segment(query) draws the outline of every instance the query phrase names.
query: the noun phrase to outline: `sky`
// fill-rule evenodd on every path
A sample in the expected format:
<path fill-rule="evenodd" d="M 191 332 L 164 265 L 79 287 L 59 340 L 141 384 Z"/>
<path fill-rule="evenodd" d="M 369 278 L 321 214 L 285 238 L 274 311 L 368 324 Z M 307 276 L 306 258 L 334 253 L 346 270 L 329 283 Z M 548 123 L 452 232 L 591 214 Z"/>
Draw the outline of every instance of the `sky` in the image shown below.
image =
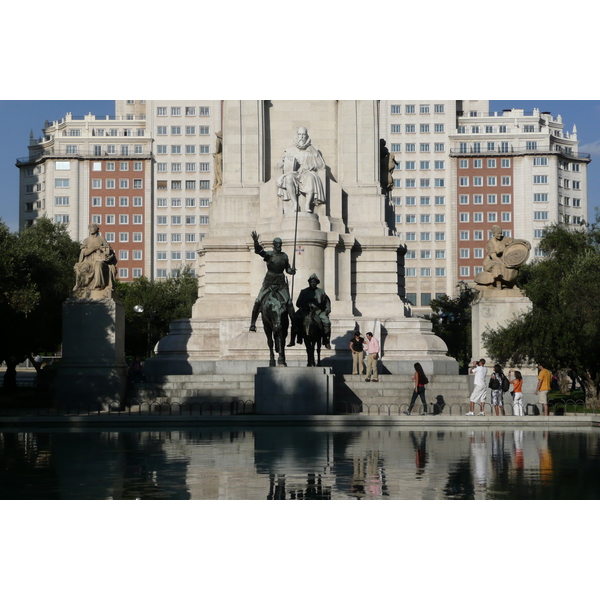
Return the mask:
<path fill-rule="evenodd" d="M 0 189 L 0 217 L 13 231 L 18 229 L 18 195 L 19 173 L 15 165 L 16 159 L 27 156 L 30 131 L 33 130 L 35 138 L 41 136 L 45 121 L 61 120 L 69 111 L 75 116 L 80 116 L 90 113 L 96 115 L 114 115 L 114 100 L 0 100 L 0 132 L 2 132 L 2 142 L 0 146 L 0 179 L 3 183 Z M 592 161 L 588 167 L 588 220 L 594 220 L 595 209 L 600 207 L 600 100 L 491 100 L 490 111 L 498 111 L 511 108 L 521 108 L 528 112 L 536 108 L 551 113 L 553 117 L 562 116 L 565 129 L 571 133 L 576 124 L 579 141 L 579 151 L 591 154 Z M 434 99 L 445 96 L 441 91 Z"/>

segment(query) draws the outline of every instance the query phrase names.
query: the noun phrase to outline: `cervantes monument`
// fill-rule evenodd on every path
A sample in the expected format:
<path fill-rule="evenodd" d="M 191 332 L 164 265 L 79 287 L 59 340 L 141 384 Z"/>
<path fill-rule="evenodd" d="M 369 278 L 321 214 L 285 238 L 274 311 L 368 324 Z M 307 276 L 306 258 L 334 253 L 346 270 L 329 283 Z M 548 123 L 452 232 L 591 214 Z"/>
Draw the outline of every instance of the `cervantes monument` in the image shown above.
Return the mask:
<path fill-rule="evenodd" d="M 323 349 L 322 362 L 338 372 L 350 372 L 349 342 L 355 329 L 374 332 L 382 344 L 382 365 L 392 373 L 412 373 L 412 365 L 417 359 L 430 374 L 457 374 L 457 362 L 446 356 L 446 344 L 432 333 L 429 321 L 410 317 L 410 307 L 403 299 L 403 257 L 405 249 L 391 230 L 394 213 L 381 187 L 381 158 L 376 101 L 224 101 L 220 152 L 214 156 L 220 176 L 210 211 L 210 227 L 199 251 L 199 295 L 191 318 L 172 322 L 169 334 L 157 344 L 157 356 L 145 364 L 149 375 L 256 372 L 257 367 L 267 367 L 269 357 L 260 317 L 256 323 L 257 332 L 250 331 L 254 304 L 265 276 L 265 264 L 256 255 L 251 232 L 256 231 L 262 244 L 270 250 L 273 239 L 280 237 L 284 251 L 295 265 L 295 275 L 286 274 L 294 310 L 299 293 L 314 274 L 330 299 L 331 349 Z M 298 346 L 286 350 L 286 359 L 289 367 L 306 365 L 305 348 Z"/>

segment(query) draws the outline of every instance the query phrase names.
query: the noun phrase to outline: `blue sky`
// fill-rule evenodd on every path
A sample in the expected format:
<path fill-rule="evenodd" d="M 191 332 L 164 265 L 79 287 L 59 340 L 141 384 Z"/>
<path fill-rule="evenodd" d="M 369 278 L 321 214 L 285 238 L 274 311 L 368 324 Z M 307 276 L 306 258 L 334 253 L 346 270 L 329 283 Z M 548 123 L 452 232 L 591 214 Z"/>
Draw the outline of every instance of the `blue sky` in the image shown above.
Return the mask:
<path fill-rule="evenodd" d="M 71 112 L 75 117 L 90 113 L 97 115 L 114 115 L 114 100 L 8 100 L 0 102 L 0 129 L 2 136 L 0 147 L 0 217 L 11 229 L 16 230 L 18 226 L 18 170 L 15 166 L 16 158 L 27 156 L 27 146 L 31 129 L 38 138 L 45 122 L 63 118 L 67 112 Z M 593 221 L 595 208 L 600 207 L 600 100 L 495 100 L 490 103 L 490 111 L 514 108 L 522 108 L 528 112 L 538 107 L 541 111 L 548 111 L 555 117 L 561 113 L 566 130 L 572 132 L 573 124 L 577 126 L 580 152 L 589 152 L 593 158 L 588 168 L 588 219 Z"/>

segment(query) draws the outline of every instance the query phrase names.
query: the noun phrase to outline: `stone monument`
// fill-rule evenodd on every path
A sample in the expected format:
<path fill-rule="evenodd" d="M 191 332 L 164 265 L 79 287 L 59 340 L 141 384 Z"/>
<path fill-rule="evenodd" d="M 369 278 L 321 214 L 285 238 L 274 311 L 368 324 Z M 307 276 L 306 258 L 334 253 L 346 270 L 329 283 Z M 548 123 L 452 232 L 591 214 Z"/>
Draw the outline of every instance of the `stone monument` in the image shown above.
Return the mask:
<path fill-rule="evenodd" d="M 74 267 L 76 283 L 71 295 L 63 304 L 62 315 L 63 344 L 62 356 L 53 387 L 53 400 L 56 405 L 79 405 L 95 410 L 118 405 L 124 398 L 126 385 L 127 367 L 124 351 L 124 335 L 125 323 L 124 308 L 114 289 L 117 259 L 109 243 L 100 235 L 98 225 L 89 224 L 89 237 L 82 242 L 79 260 Z"/>
<path fill-rule="evenodd" d="M 429 374 L 457 374 L 457 361 L 446 356 L 447 346 L 433 333 L 429 321 L 411 317 L 410 305 L 405 301 L 402 272 L 404 248 L 394 231 L 387 190 L 382 189 L 377 101 L 350 100 L 296 101 L 224 101 L 222 119 L 222 182 L 211 202 L 209 230 L 199 249 L 199 296 L 191 318 L 172 322 L 169 334 L 156 345 L 157 355 L 146 362 L 145 369 L 150 376 L 234 373 L 256 373 L 257 367 L 266 367 L 269 359 L 264 337 L 249 331 L 250 315 L 264 277 L 264 265 L 253 259 L 254 245 L 247 233 L 254 228 L 263 240 L 281 239 L 281 247 L 295 267 L 295 275 L 285 273 L 294 305 L 300 288 L 293 281 L 306 282 L 313 273 L 318 275 L 331 300 L 331 350 L 324 349 L 321 365 L 332 368 L 334 373 L 349 373 L 351 366 L 349 342 L 355 330 L 373 331 L 382 344 L 382 365 L 393 374 L 413 373 L 413 363 L 418 360 Z M 285 352 L 288 367 L 305 366 L 305 349 L 297 345 Z M 256 329 L 262 329 L 262 320 L 257 320 Z M 390 168 L 390 156 L 384 160 Z"/>
<path fill-rule="evenodd" d="M 491 229 L 492 236 L 486 244 L 486 255 L 483 265 L 483 271 L 475 276 L 476 288 L 481 292 L 472 307 L 472 351 L 474 359 L 485 358 L 489 365 L 490 361 L 482 342 L 482 333 L 488 329 L 493 330 L 510 322 L 518 315 L 528 311 L 532 303 L 515 284 L 519 269 L 528 259 L 531 246 L 527 240 L 509 238 L 503 235 L 501 227 L 494 225 Z"/>

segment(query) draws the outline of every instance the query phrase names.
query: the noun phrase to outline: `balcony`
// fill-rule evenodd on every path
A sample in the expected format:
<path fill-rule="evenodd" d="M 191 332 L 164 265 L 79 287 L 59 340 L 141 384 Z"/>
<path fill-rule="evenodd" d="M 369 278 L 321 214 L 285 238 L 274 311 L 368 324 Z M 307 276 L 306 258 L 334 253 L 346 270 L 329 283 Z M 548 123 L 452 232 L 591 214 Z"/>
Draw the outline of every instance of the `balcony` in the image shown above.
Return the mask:
<path fill-rule="evenodd" d="M 450 148 L 450 157 L 465 156 L 482 156 L 515 155 L 552 155 L 559 154 L 565 157 L 589 162 L 592 156 L 588 153 L 574 152 L 568 151 L 564 148 L 560 147 L 549 149 L 529 149 L 525 147 L 515 147 L 510 144 L 506 148 L 499 147 L 494 150 L 478 149 L 469 143 L 466 147 Z"/>
<path fill-rule="evenodd" d="M 53 150 L 49 150 L 33 154 L 28 157 L 17 158 L 16 163 L 17 167 L 39 162 L 44 159 L 49 158 L 53 158 L 65 160 L 77 160 L 94 158 L 108 160 L 122 160 L 126 159 L 135 160 L 149 160 L 153 158 L 153 153 L 149 152 L 138 154 L 129 153 L 125 154 L 121 153 L 111 153 L 103 152 L 99 154 L 93 151 L 72 153 L 60 152 Z"/>

